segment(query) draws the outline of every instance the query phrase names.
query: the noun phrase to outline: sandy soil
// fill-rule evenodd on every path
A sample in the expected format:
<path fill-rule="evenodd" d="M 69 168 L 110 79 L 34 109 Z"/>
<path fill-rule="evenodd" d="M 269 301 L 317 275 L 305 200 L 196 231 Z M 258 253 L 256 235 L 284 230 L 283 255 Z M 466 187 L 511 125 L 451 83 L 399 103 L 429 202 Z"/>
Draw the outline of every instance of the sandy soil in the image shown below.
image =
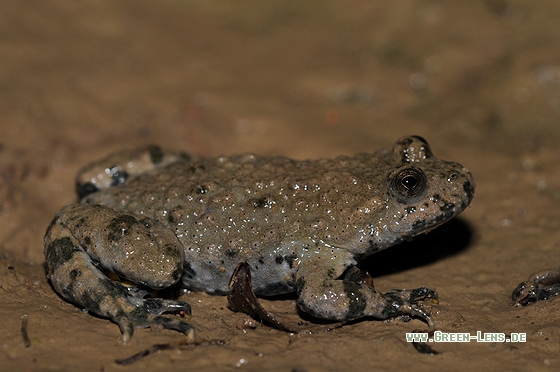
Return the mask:
<path fill-rule="evenodd" d="M 534 271 L 560 265 L 560 175 L 557 164 L 560 153 L 560 2 L 552 1 L 491 0 L 462 2 L 406 0 L 374 2 L 364 0 L 291 2 L 245 0 L 241 1 L 58 1 L 23 0 L 0 2 L 0 319 L 0 370 L 40 371 L 47 370 L 263 370 L 280 371 L 395 370 L 460 370 L 464 369 L 557 370 L 560 364 L 560 298 L 523 308 L 512 307 L 510 292 Z M 157 343 L 181 342 L 182 336 L 176 332 L 139 330 L 127 346 L 120 345 L 117 325 L 95 317 L 58 298 L 44 276 L 42 236 L 55 211 L 75 200 L 74 175 L 82 165 L 118 148 L 152 143 L 209 155 L 247 152 L 314 158 L 356 153 L 389 146 L 404 134 L 418 134 L 429 140 L 437 157 L 458 161 L 471 169 L 477 183 L 475 201 L 460 218 L 411 242 L 373 256 L 369 262 L 378 289 L 426 287 L 437 289 L 442 301 L 432 307 L 437 329 L 448 332 L 526 332 L 526 343 L 433 343 L 438 355 L 419 354 L 405 339 L 405 332 L 428 329 L 420 320 L 361 321 L 326 333 L 293 335 L 261 326 L 251 329 L 238 329 L 246 317 L 227 308 L 226 298 L 194 293 L 184 296 L 193 306 L 193 323 L 201 337 L 225 339 L 225 344 L 158 352 L 126 368 L 113 363 Z M 294 317 L 294 300 L 263 301 L 268 310 Z M 25 316 L 31 346 L 25 347 L 21 330 Z"/>

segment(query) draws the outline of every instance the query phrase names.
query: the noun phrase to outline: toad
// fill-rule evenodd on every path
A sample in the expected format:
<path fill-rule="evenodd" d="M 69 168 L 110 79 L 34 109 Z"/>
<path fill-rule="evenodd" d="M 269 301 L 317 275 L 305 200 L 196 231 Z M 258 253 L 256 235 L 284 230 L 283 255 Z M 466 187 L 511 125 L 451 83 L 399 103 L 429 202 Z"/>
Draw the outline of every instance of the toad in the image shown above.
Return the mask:
<path fill-rule="evenodd" d="M 468 206 L 473 197 L 475 185 L 470 172 L 460 164 L 441 160 L 433 155 L 427 142 L 418 135 L 400 138 L 392 149 L 328 159 L 299 161 L 281 157 L 262 157 L 252 154 L 207 158 L 181 153 L 163 152 L 158 146 L 116 153 L 83 169 L 77 176 L 78 203 L 66 206 L 57 213 L 47 230 L 44 240 L 47 275 L 56 291 L 64 298 L 90 312 L 111 319 L 120 326 L 124 342 L 129 341 L 134 329 L 157 325 L 193 336 L 193 327 L 176 313 L 190 314 L 190 306 L 187 302 L 157 297 L 157 291 L 174 285 L 214 294 L 226 294 L 233 271 L 239 263 L 246 263 L 251 270 L 253 291 L 261 297 L 296 292 L 298 308 L 320 319 L 345 321 L 365 317 L 384 319 L 403 314 L 420 318 L 433 326 L 431 315 L 417 301 L 437 298 L 437 292 L 424 287 L 381 293 L 371 286 L 344 275 L 363 258 L 430 230 L 454 217 Z"/>

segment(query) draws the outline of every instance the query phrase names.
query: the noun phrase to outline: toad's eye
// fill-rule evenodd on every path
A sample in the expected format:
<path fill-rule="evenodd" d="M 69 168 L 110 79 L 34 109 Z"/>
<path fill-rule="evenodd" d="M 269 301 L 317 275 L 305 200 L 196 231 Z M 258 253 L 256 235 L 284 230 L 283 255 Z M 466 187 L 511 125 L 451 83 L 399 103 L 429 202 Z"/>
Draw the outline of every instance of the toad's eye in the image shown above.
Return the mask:
<path fill-rule="evenodd" d="M 402 170 L 393 177 L 391 181 L 391 190 L 398 201 L 402 203 L 407 203 L 412 202 L 423 195 L 428 188 L 427 179 L 423 171 L 416 168 L 407 168 Z"/>

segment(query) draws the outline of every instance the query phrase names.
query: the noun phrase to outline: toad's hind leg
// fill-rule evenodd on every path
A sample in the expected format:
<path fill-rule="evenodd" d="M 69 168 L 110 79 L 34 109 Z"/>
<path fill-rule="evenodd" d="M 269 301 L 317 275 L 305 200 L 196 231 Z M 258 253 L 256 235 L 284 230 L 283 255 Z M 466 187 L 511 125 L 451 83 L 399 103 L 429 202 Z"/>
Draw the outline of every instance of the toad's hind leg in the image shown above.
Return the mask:
<path fill-rule="evenodd" d="M 150 298 L 146 299 L 142 298 L 143 291 L 136 292 L 120 282 L 111 280 L 96 265 L 78 238 L 72 232 L 80 231 L 72 223 L 71 213 L 63 216 L 57 216 L 47 231 L 45 238 L 45 257 L 47 274 L 54 288 L 61 296 L 91 312 L 100 316 L 109 318 L 119 325 L 123 335 L 123 343 L 129 341 L 135 329 L 148 327 L 156 325 L 163 328 L 176 330 L 194 338 L 194 328 L 181 318 L 161 315 L 165 313 L 178 313 L 190 315 L 190 305 L 184 302 L 171 300 Z"/>
<path fill-rule="evenodd" d="M 78 174 L 76 178 L 76 188 L 79 198 L 82 199 L 92 193 L 123 184 L 130 179 L 153 170 L 163 168 L 181 159 L 186 159 L 190 156 L 181 153 L 165 152 L 158 146 L 148 146 L 139 148 L 128 149 L 114 153 L 102 159 L 92 163 L 83 168 Z"/>

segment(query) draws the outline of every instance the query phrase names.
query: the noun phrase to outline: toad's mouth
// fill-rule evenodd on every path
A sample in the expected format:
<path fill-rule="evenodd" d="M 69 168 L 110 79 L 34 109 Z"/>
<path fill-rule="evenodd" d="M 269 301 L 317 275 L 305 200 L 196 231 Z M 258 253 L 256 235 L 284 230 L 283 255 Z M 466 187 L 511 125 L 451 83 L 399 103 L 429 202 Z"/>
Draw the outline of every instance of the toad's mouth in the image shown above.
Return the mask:
<path fill-rule="evenodd" d="M 459 205 L 451 204 L 446 204 L 440 208 L 441 213 L 434 218 L 420 219 L 414 222 L 412 225 L 409 233 L 409 237 L 412 237 L 422 233 L 427 233 L 432 230 L 438 227 L 447 222 L 456 216 L 464 210 L 470 203 L 470 199 L 464 202 Z"/>

